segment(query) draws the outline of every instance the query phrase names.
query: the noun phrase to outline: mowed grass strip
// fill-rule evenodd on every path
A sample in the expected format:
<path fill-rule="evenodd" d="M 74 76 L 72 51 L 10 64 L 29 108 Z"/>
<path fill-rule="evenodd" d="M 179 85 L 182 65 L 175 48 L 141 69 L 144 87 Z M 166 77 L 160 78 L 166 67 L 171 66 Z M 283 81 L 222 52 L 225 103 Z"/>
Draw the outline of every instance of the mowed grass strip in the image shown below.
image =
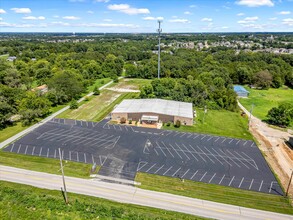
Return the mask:
<path fill-rule="evenodd" d="M 114 83 L 108 86 L 110 87 L 107 88 L 120 89 L 128 89 L 139 90 L 141 86 L 147 85 L 152 83 L 151 82 L 152 80 L 147 79 L 129 78 L 124 78 L 119 80 L 119 83 Z"/>
<path fill-rule="evenodd" d="M 124 204 L 94 197 L 81 195 L 72 193 L 68 193 L 69 205 L 65 205 L 61 191 L 42 189 L 30 186 L 2 181 L 0 181 L 0 215 L 2 220 L 11 219 L 114 219 L 145 220 L 160 219 L 164 220 L 175 219 L 191 220 L 192 219 L 203 220 L 208 218 L 198 217 L 186 214 L 185 214 L 153 208 L 130 204 Z"/>
<path fill-rule="evenodd" d="M 249 87 L 245 87 L 250 93 L 248 97 L 249 98 L 243 98 L 239 99 L 240 103 L 248 110 L 250 111 L 252 104 L 254 105 L 252 114 L 258 118 L 262 120 L 266 119 L 266 116 L 269 110 L 274 107 L 277 107 L 280 103 L 285 102 L 293 103 L 293 90 L 287 87 L 283 87 L 276 89 L 271 88 L 267 90 L 263 90 L 251 89 Z"/>
<path fill-rule="evenodd" d="M 181 131 L 184 132 L 194 132 L 210 134 L 230 137 L 250 140 L 254 139 L 248 130 L 248 118 L 245 116 L 241 116 L 241 112 L 233 112 L 225 110 L 208 110 L 204 116 L 204 111 L 200 109 L 196 109 L 197 116 L 194 120 L 194 126 L 187 126 L 181 125 L 180 128 L 177 128 L 172 125 L 167 127 L 165 122 L 164 129 Z"/>
<path fill-rule="evenodd" d="M 34 156 L 25 155 L 13 153 L 8 152 L 0 151 L 0 165 L 12 166 L 13 167 L 48 173 L 61 175 L 60 166 L 60 160 L 58 159 L 47 158 Z M 63 160 L 64 170 L 65 175 L 68 176 L 83 178 L 89 178 L 92 165 L 90 164 L 80 163 L 76 162 L 68 161 L 67 162 Z M 97 165 L 97 171 L 101 168 Z"/>
<path fill-rule="evenodd" d="M 200 199 L 223 203 L 257 209 L 288 214 L 293 214 L 293 209 L 288 199 L 284 197 L 280 196 L 267 194 L 244 190 L 212 184 L 205 183 L 186 180 L 183 183 L 180 179 L 151 174 L 141 173 L 137 173 L 135 181 L 142 183 L 139 187 L 144 189 L 169 193 Z"/>

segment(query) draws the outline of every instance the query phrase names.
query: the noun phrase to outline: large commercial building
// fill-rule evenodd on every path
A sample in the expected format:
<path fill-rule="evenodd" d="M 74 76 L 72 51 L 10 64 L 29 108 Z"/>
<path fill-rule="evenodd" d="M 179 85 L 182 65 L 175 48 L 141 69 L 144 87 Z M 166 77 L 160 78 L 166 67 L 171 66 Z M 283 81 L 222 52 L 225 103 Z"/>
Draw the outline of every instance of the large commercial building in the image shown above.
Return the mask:
<path fill-rule="evenodd" d="M 127 99 L 123 101 L 119 105 L 118 104 L 112 112 L 111 115 L 112 120 L 119 121 L 122 117 L 128 120 L 139 121 L 149 123 L 155 123 L 160 121 L 163 122 L 176 122 L 178 119 L 184 125 L 193 125 L 193 112 L 192 103 L 183 102 L 167 100 L 159 99 Z"/>

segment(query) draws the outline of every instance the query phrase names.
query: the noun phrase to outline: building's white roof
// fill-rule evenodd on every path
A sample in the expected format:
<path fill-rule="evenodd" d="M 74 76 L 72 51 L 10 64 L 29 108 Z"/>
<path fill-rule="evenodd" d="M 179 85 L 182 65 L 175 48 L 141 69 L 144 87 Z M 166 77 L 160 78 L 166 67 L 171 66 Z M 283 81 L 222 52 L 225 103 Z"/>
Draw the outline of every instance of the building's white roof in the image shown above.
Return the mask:
<path fill-rule="evenodd" d="M 182 117 L 193 118 L 193 112 L 192 103 L 182 102 L 169 100 L 157 99 L 124 99 L 120 104 L 116 106 L 112 113 L 153 113 L 169 115 L 174 116 L 178 116 Z"/>

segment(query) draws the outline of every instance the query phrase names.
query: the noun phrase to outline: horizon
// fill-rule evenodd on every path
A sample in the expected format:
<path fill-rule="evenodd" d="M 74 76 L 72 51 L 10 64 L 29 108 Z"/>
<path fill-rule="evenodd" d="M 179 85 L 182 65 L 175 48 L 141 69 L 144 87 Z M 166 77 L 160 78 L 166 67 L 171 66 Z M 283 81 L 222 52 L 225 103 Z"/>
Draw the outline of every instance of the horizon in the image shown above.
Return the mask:
<path fill-rule="evenodd" d="M 36 1 L 30 0 L 2 0 L 0 8 L 0 33 L 13 32 L 42 32 L 52 32 L 56 33 L 60 32 L 93 33 L 152 33 L 156 31 L 157 26 L 157 20 L 163 20 L 162 28 L 164 33 L 220 33 L 289 32 L 293 32 L 293 18 L 291 9 L 293 8 L 293 0 L 204 0 L 163 0 L 159 1 L 149 0 L 143 0 L 139 1 L 131 0 L 53 0 L 49 1 L 41 0 Z"/>

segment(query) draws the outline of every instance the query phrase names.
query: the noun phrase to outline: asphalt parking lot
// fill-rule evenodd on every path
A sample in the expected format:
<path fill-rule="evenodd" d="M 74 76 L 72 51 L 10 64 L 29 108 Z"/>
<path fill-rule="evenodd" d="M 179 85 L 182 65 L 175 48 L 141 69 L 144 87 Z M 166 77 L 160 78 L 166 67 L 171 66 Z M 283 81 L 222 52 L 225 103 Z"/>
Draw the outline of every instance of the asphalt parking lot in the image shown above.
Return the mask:
<path fill-rule="evenodd" d="M 62 150 L 62 157 L 67 160 L 100 165 L 101 169 L 98 174 L 127 179 L 134 179 L 136 172 L 142 172 L 177 178 L 210 183 L 273 194 L 283 195 L 283 192 L 257 146 L 253 141 L 202 134 L 143 128 L 125 125 L 113 125 L 104 120 L 100 123 L 65 119 L 53 119 L 28 134 L 5 148 L 5 151 L 51 158 L 59 158 L 58 147 Z"/>

